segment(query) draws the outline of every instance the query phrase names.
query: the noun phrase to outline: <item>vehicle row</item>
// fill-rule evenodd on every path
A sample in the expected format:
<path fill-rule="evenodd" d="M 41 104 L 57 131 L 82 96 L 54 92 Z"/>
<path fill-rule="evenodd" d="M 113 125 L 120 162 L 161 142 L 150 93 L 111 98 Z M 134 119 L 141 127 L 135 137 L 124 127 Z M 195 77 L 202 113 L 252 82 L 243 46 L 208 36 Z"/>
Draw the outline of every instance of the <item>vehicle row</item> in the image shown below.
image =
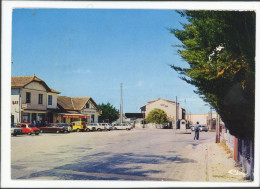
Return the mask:
<path fill-rule="evenodd" d="M 36 127 L 34 124 L 30 123 L 19 123 L 15 125 L 11 123 L 11 135 L 15 136 L 18 135 L 24 134 L 35 135 L 39 135 L 39 133 L 62 133 L 79 132 L 100 131 L 104 131 L 104 130 L 108 131 L 113 130 L 124 130 L 122 129 L 128 130 L 133 129 L 131 125 L 125 123 L 121 124 L 117 124 L 113 126 L 109 123 L 91 123 L 87 124 L 83 121 L 75 121 L 77 122 L 72 122 L 71 127 L 69 124 L 65 123 L 50 123 L 46 126 L 40 127 Z"/>
<path fill-rule="evenodd" d="M 203 131 L 208 132 L 208 128 L 207 125 L 199 125 L 199 131 Z M 194 126 L 192 126 L 190 127 L 193 132 L 194 130 Z"/>

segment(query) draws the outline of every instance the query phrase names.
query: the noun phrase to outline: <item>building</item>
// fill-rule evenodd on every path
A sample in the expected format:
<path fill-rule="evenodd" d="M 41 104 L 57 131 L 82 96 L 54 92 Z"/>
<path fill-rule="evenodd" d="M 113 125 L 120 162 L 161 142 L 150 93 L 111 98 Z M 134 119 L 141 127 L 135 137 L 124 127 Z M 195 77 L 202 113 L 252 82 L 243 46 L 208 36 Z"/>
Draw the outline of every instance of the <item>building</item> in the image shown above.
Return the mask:
<path fill-rule="evenodd" d="M 23 76 L 11 77 L 11 123 L 28 122 L 32 123 L 37 122 L 43 123 L 46 119 L 49 123 L 53 121 L 54 110 L 56 110 L 57 106 L 57 94 L 61 93 L 52 89 L 42 80 L 34 75 L 35 76 Z"/>
<path fill-rule="evenodd" d="M 174 101 L 169 100 L 165 99 L 158 98 L 158 99 L 150 101 L 144 106 L 143 106 L 140 108 L 142 113 L 144 113 L 144 116 L 147 116 L 153 109 L 157 108 L 163 110 L 167 115 L 169 121 L 175 122 L 176 116 L 176 110 L 178 110 L 177 113 L 177 119 L 184 119 L 185 117 L 185 109 L 179 106 L 179 102 L 176 109 L 176 102 Z"/>
<path fill-rule="evenodd" d="M 58 96 L 57 101 L 58 106 L 57 111 L 56 118 L 55 116 L 55 121 L 62 122 L 70 123 L 74 121 L 85 121 L 88 123 L 98 122 L 98 117 L 101 113 L 99 107 L 91 97 L 76 97 Z"/>
<path fill-rule="evenodd" d="M 212 120 L 216 120 L 217 114 L 215 113 L 209 114 L 211 113 L 207 113 L 205 114 L 189 114 L 188 117 L 192 124 L 196 124 L 194 123 L 198 122 L 203 125 L 209 125 L 209 121 L 211 118 L 212 115 Z"/>

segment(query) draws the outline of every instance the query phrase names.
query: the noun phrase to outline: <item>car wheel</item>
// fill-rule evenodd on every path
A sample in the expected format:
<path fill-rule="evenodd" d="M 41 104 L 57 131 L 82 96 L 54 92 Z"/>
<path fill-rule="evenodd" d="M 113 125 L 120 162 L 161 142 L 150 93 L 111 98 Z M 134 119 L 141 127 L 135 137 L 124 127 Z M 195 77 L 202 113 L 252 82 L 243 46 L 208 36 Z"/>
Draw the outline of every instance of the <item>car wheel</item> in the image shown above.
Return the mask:
<path fill-rule="evenodd" d="M 115 130 L 117 130 L 116 126 L 114 129 Z"/>
<path fill-rule="evenodd" d="M 40 133 L 43 133 L 43 130 L 40 130 Z"/>
<path fill-rule="evenodd" d="M 85 130 L 88 132 L 91 130 L 88 128 Z"/>
<path fill-rule="evenodd" d="M 101 131 L 100 127 L 99 129 L 98 127 L 97 131 Z"/>
<path fill-rule="evenodd" d="M 16 136 L 16 134 L 13 134 L 11 135 Z"/>
<path fill-rule="evenodd" d="M 59 130 L 57 130 L 56 133 L 59 133 Z"/>
<path fill-rule="evenodd" d="M 35 133 L 35 135 L 39 135 L 39 133 Z"/>
<path fill-rule="evenodd" d="M 75 131 L 79 132 L 81 130 L 78 129 Z"/>

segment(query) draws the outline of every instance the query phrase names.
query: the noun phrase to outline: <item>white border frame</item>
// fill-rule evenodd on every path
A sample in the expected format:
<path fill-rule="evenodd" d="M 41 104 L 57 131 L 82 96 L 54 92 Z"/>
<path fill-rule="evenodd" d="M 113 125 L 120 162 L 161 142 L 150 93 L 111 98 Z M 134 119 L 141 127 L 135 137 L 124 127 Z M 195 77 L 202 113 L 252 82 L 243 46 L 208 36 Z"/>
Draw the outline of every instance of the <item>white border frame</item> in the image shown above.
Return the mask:
<path fill-rule="evenodd" d="M 10 80 L 11 76 L 11 51 L 12 17 L 12 10 L 15 8 L 26 8 L 30 9 L 37 8 L 43 8 L 47 9 L 52 8 L 58 8 L 69 9 L 73 8 L 78 9 L 172 9 L 207 10 L 255 10 L 257 14 L 256 19 L 257 26 L 256 30 L 257 34 L 256 39 L 256 51 L 260 53 L 259 42 L 260 4 L 259 2 L 187 2 L 124 2 L 102 1 L 98 2 L 92 1 L 87 2 L 78 1 L 76 2 L 68 1 L 2 1 L 2 44 L 1 60 L 2 64 L 1 75 L 1 89 L 2 93 L 1 100 L 1 127 L 1 153 L 1 187 L 33 188 L 40 187 L 51 188 L 62 187 L 66 188 L 79 187 L 104 188 L 111 188 L 126 187 L 130 188 L 137 187 L 202 187 L 248 187 L 259 186 L 259 137 L 255 136 L 255 178 L 254 182 L 248 183 L 239 183 L 187 182 L 161 182 L 153 181 L 149 182 L 137 181 L 62 181 L 29 181 L 25 180 L 21 181 L 17 180 L 11 180 L 11 167 L 10 154 L 11 150 L 10 141 L 10 122 L 11 84 Z M 259 134 L 260 132 L 259 128 L 260 124 L 259 120 L 259 116 L 255 116 L 255 134 Z M 259 84 L 259 76 L 256 74 L 256 94 L 255 92 L 256 97 L 260 96 L 259 88 L 257 84 Z M 259 71 L 259 56 L 256 52 L 256 72 Z M 256 98 L 256 115 L 259 112 L 259 98 Z"/>

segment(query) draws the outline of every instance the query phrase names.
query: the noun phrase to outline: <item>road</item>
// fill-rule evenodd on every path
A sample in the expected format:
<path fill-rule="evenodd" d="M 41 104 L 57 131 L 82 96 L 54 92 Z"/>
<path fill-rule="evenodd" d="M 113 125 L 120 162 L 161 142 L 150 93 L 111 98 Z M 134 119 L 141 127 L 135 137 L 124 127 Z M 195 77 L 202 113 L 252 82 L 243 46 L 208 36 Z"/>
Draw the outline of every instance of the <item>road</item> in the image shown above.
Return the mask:
<path fill-rule="evenodd" d="M 18 179 L 43 180 L 117 180 L 166 181 L 207 181 L 207 152 L 207 143 L 214 140 L 215 133 L 210 132 L 204 133 L 200 133 L 200 141 L 193 140 L 194 133 L 190 134 L 176 134 L 174 130 L 164 129 L 134 129 L 130 131 L 118 131 L 90 132 L 62 134 L 41 134 L 38 136 L 21 136 L 11 137 L 11 179 Z"/>

